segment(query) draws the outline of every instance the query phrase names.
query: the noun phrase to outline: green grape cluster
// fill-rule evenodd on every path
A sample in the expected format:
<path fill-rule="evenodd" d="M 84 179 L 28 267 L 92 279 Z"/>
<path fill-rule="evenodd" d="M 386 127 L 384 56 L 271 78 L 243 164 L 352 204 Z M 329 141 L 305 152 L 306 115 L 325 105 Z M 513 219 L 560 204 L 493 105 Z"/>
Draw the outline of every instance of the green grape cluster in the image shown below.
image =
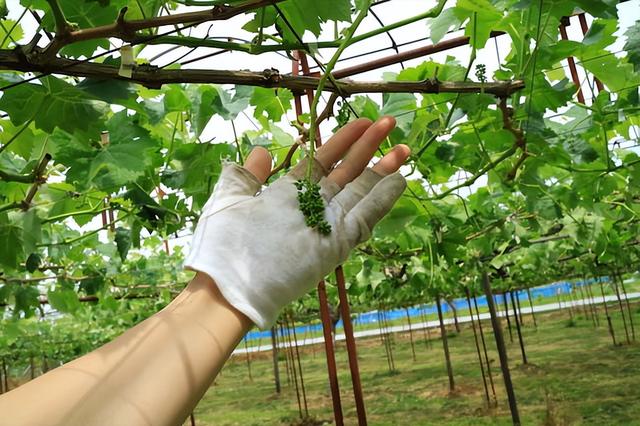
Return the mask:
<path fill-rule="evenodd" d="M 350 118 L 351 113 L 349 109 L 348 105 L 346 102 L 341 104 L 339 101 L 338 104 L 340 107 L 337 116 L 335 117 L 338 124 L 338 128 L 340 128 L 347 124 Z"/>
<path fill-rule="evenodd" d="M 485 83 L 487 82 L 486 71 L 486 65 L 482 64 L 477 64 L 476 67 L 476 71 L 475 73 L 476 77 L 480 82 Z"/>
<path fill-rule="evenodd" d="M 314 228 L 323 235 L 329 235 L 332 230 L 331 225 L 325 220 L 324 213 L 325 208 L 323 199 L 320 193 L 320 186 L 308 179 L 303 179 L 295 182 L 295 185 L 298 190 L 298 198 L 300 209 L 304 215 L 307 226 Z"/>

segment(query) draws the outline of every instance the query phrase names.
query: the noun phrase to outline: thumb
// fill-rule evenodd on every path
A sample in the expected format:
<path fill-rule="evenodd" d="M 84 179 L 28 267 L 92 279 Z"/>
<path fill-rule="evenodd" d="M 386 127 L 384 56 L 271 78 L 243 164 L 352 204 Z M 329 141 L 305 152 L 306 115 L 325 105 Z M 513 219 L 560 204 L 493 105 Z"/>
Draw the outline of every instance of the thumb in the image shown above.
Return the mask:
<path fill-rule="evenodd" d="M 256 147 L 251 151 L 244 164 L 244 168 L 251 172 L 261 184 L 264 184 L 271 172 L 272 158 L 268 150 L 262 147 Z"/>

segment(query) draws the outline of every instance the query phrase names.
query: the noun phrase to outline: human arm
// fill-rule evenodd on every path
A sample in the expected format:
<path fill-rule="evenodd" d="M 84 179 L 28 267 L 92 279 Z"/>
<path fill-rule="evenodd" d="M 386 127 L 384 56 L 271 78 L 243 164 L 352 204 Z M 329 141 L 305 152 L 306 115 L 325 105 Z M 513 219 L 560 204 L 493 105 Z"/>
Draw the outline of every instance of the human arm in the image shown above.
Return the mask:
<path fill-rule="evenodd" d="M 184 291 L 164 309 L 111 342 L 92 352 L 50 372 L 0 397 L 0 407 L 8 424 L 63 424 L 67 425 L 134 424 L 164 425 L 179 424 L 195 406 L 240 340 L 253 324 L 247 317 L 227 302 L 210 276 L 199 272 Z M 396 124 L 390 117 L 373 124 L 366 120 L 357 120 L 339 131 L 317 154 L 317 159 L 325 169 L 331 170 L 334 164 L 344 157 L 343 161 L 327 176 L 337 187 L 343 187 L 361 174 L 380 144 Z M 259 182 L 265 182 L 271 170 L 271 159 L 265 150 L 255 149 L 248 158 L 245 167 Z M 408 147 L 398 146 L 373 167 L 373 171 L 382 176 L 395 172 L 408 156 Z M 290 237 L 284 230 L 280 234 L 281 244 L 285 245 Z"/>

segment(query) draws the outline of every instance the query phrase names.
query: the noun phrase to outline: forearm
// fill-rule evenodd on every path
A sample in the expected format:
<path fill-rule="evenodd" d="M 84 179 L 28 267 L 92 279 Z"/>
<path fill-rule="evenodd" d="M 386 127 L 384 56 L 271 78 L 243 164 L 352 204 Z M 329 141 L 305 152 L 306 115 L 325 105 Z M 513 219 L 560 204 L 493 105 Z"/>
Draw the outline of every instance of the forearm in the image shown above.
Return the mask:
<path fill-rule="evenodd" d="M 16 425 L 27 424 L 126 424 L 173 425 L 183 421 L 205 392 L 237 344 L 252 325 L 248 319 L 233 308 L 223 299 L 213 282 L 206 275 L 198 274 L 181 295 L 163 310 L 99 349 L 50 372 L 22 386 L 0 398 L 0 410 L 8 424 Z"/>

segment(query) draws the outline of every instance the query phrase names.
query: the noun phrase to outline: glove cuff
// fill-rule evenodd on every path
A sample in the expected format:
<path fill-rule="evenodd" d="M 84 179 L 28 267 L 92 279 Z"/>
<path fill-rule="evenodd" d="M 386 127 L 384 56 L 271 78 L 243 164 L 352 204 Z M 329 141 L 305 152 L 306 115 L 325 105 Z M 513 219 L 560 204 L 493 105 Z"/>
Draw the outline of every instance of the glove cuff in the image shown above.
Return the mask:
<path fill-rule="evenodd" d="M 195 259 L 188 259 L 185 268 L 194 271 L 204 273 L 212 279 L 222 295 L 228 303 L 247 317 L 262 330 L 268 329 L 276 322 L 278 310 L 274 307 L 275 314 L 267 315 L 257 310 L 254 306 L 259 306 L 261 302 L 255 303 L 248 301 L 244 290 L 242 290 L 243 286 L 232 277 L 222 273 L 213 266 L 199 262 Z"/>

